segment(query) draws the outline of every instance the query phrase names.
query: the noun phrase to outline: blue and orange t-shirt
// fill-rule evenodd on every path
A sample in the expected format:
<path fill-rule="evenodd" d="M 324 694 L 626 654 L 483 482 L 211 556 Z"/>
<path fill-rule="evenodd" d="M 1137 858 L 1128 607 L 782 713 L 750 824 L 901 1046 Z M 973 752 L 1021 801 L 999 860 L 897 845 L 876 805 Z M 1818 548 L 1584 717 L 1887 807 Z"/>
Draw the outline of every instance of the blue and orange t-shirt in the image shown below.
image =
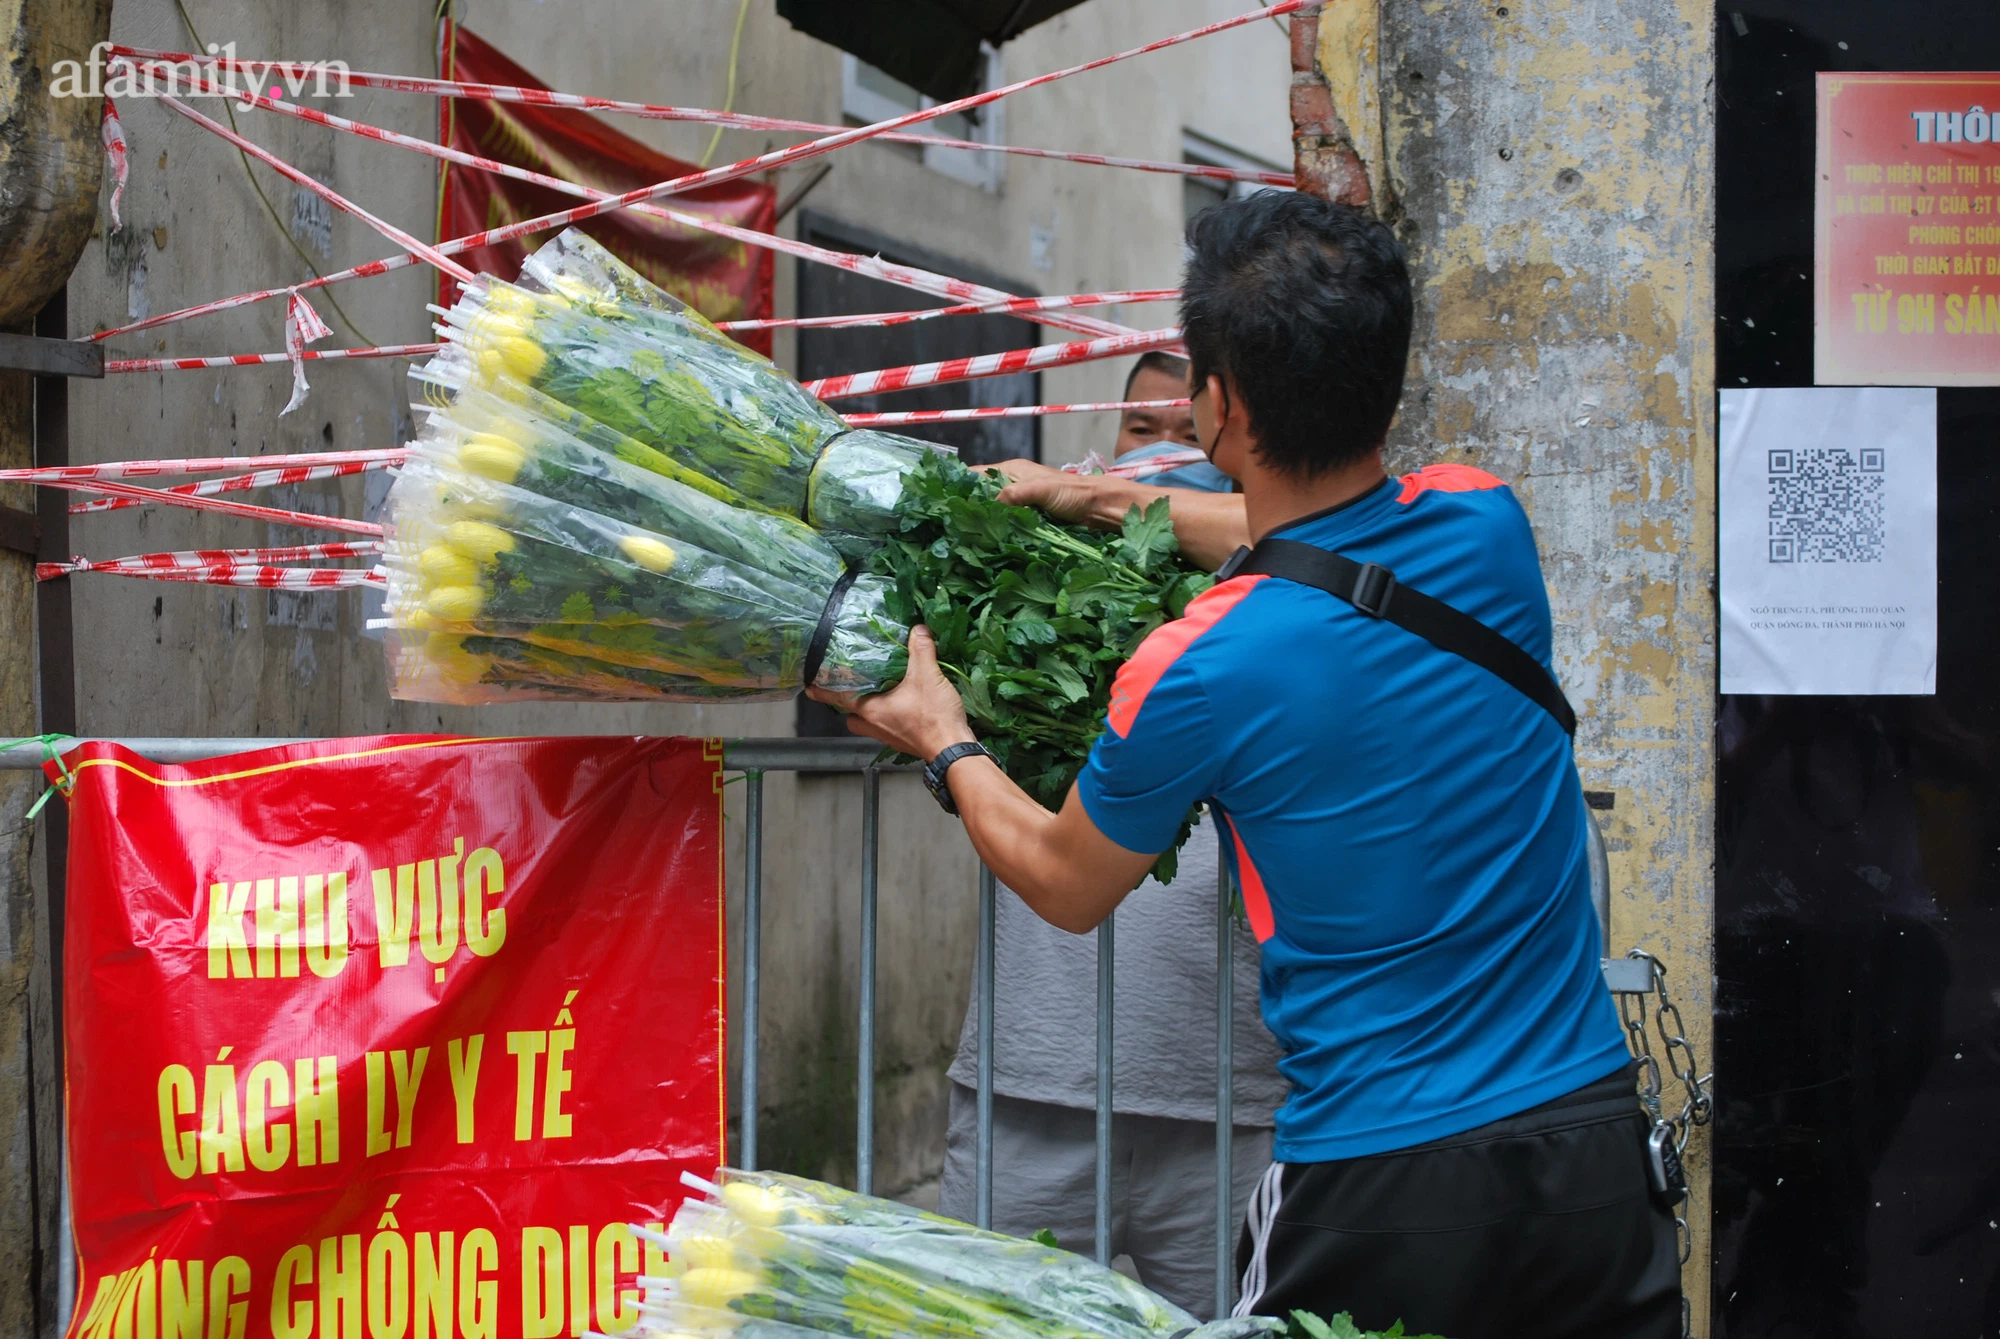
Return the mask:
<path fill-rule="evenodd" d="M 1619 1023 L 1598 964 L 1603 947 L 1589 893 L 1585 806 L 1567 735 L 1547 712 L 1488 671 L 1315 588 L 1261 575 L 1222 581 L 1148 638 L 1118 675 L 1104 733 L 1079 779 L 1080 799 L 1098 829 L 1137 853 L 1164 850 L 1190 805 L 1210 801 L 1262 950 L 1262 1007 L 1293 1091 L 1277 1115 L 1277 1160 L 1308 1163 L 1396 1150 L 1462 1132 L 1527 1109 L 1609 1075 L 1628 1060 Z M 1510 489 L 1468 466 L 1434 465 L 1276 533 L 1391 569 L 1399 581 L 1458 607 L 1550 663 L 1552 622 L 1531 527 Z"/>

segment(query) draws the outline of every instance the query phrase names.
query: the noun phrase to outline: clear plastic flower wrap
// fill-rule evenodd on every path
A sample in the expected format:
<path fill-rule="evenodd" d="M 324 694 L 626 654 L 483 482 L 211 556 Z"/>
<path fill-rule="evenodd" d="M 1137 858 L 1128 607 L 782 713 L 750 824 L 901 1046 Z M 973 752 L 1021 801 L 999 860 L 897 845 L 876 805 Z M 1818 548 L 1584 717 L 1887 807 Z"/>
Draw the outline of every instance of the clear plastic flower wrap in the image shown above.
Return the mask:
<path fill-rule="evenodd" d="M 1273 1319 L 1227 1320 L 1199 1328 L 1194 1318 L 1131 1280 L 1071 1252 L 982 1230 L 946 1218 L 793 1176 L 723 1169 L 706 1199 L 684 1202 L 661 1242 L 669 1256 L 667 1277 L 642 1279 L 641 1332 L 664 1335 L 717 1336 L 731 1334 L 797 1339 L 806 1332 L 876 1339 L 1240 1339 L 1284 1328 Z"/>
<path fill-rule="evenodd" d="M 483 380 L 506 375 L 730 487 L 756 507 L 798 518 L 804 509 L 806 478 L 821 443 L 841 429 L 840 419 L 781 372 L 733 344 L 716 344 L 685 322 L 661 315 L 640 325 L 608 321 L 514 285 L 492 280 L 467 289 L 440 326 L 440 333 L 466 349 Z"/>
<path fill-rule="evenodd" d="M 526 257 L 517 284 L 525 289 L 548 295 L 605 320 L 645 327 L 663 319 L 677 329 L 717 344 L 734 346 L 734 342 L 694 309 L 661 288 L 579 229 L 570 227 Z M 763 363 L 769 360 L 745 348 L 744 354 Z"/>
<path fill-rule="evenodd" d="M 724 485 L 741 504 L 803 519 L 831 535 L 876 536 L 893 533 L 901 479 L 934 446 L 892 434 L 846 428 L 844 420 L 767 359 L 737 344 L 586 236 L 572 228 L 531 254 L 516 285 L 497 281 L 466 291 L 439 328 L 461 353 L 439 364 L 439 379 L 518 398 L 520 391 L 552 399 L 663 455 L 676 466 Z"/>
<path fill-rule="evenodd" d="M 906 480 L 922 459 L 940 449 L 914 439 L 866 429 L 850 429 L 826 445 L 808 476 L 808 518 L 812 525 L 849 556 L 868 549 L 873 541 L 897 531 L 897 509 L 904 497 Z"/>
<path fill-rule="evenodd" d="M 778 698 L 797 692 L 807 681 L 849 692 L 879 689 L 908 632 L 883 618 L 886 582 L 850 573 L 833 549 L 795 520 L 721 505 L 705 495 L 616 461 L 507 407 L 464 395 L 448 412 L 435 413 L 391 491 L 387 608 L 392 629 L 446 635 L 398 639 L 393 660 L 398 697 L 442 693 L 455 703 L 538 695 L 683 700 Z"/>

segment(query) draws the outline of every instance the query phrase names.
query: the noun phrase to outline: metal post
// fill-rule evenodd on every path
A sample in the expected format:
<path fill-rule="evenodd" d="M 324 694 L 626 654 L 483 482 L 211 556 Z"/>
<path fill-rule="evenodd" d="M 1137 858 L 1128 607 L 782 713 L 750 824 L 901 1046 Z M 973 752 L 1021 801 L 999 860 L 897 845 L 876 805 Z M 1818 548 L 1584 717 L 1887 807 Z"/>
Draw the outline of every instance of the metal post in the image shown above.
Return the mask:
<path fill-rule="evenodd" d="M 1586 823 L 1586 840 L 1591 898 L 1598 920 L 1602 938 L 1602 952 L 1610 952 L 1610 873 L 1607 848 L 1600 827 L 1593 811 L 1587 805 L 1584 812 Z"/>
<path fill-rule="evenodd" d="M 1215 1318 L 1228 1316 L 1234 1303 L 1233 1178 L 1233 993 L 1235 924 L 1228 867 L 1218 859 L 1217 925 L 1216 1096 L 1216 1241 Z"/>
<path fill-rule="evenodd" d="M 978 1020 L 977 1043 L 976 1226 L 989 1229 L 992 1223 L 994 1052 L 996 883 L 994 873 L 982 863 L 979 882 L 979 910 L 980 920 L 977 963 Z"/>
<path fill-rule="evenodd" d="M 874 1116 L 877 902 L 880 772 L 871 767 L 863 772 L 863 828 L 861 902 L 860 986 L 857 1119 L 857 1190 L 863 1194 L 873 1194 L 873 1120 Z"/>
<path fill-rule="evenodd" d="M 744 925 L 743 934 L 743 989 L 739 1027 L 741 1078 L 739 1109 L 740 1130 L 737 1162 L 745 1171 L 757 1168 L 758 1088 L 761 948 L 761 895 L 763 824 L 763 772 L 744 772 L 746 832 Z"/>
<path fill-rule="evenodd" d="M 1095 1255 L 1098 1263 L 1108 1265 L 1111 1260 L 1111 1221 L 1113 1085 L 1114 914 L 1101 923 L 1096 933 L 1098 993 L 1097 998 L 1097 1075 L 1095 1223 Z"/>

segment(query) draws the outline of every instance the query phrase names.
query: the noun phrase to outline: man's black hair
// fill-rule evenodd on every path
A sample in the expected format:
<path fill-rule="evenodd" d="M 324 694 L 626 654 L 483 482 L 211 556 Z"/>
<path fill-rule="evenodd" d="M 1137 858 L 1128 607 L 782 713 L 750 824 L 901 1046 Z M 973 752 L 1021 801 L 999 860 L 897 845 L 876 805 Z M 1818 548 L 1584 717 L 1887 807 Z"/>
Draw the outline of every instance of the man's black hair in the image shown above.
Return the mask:
<path fill-rule="evenodd" d="M 1128 374 L 1122 398 L 1130 401 L 1132 387 L 1138 376 L 1145 371 L 1159 372 L 1184 383 L 1188 379 L 1189 361 L 1177 355 L 1155 350 L 1143 354 L 1135 363 Z"/>
<path fill-rule="evenodd" d="M 1258 439 L 1260 460 L 1289 475 L 1309 479 L 1359 460 L 1384 441 L 1401 395 L 1412 325 L 1413 294 L 1402 249 L 1387 226 L 1361 210 L 1297 192 L 1270 191 L 1206 208 L 1190 223 L 1181 313 L 1197 391 L 1212 373 L 1232 382 Z"/>

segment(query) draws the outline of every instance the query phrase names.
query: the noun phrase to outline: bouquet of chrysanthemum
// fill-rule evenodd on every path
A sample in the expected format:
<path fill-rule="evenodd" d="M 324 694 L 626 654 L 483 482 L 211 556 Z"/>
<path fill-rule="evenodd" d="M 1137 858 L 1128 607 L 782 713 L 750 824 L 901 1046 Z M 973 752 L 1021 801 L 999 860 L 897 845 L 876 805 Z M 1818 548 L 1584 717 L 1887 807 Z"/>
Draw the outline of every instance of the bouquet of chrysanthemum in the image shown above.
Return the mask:
<path fill-rule="evenodd" d="M 440 333 L 465 354 L 424 374 L 452 391 L 468 385 L 514 393 L 518 387 L 545 396 L 671 458 L 676 464 L 728 487 L 741 504 L 802 519 L 833 535 L 879 535 L 893 527 L 900 475 L 931 448 L 910 438 L 852 428 L 775 365 L 732 341 L 579 232 L 564 233 L 528 259 L 519 285 L 495 281 L 466 290 L 454 308 L 440 312 Z"/>
<path fill-rule="evenodd" d="M 664 1234 L 635 1228 L 667 1251 L 666 1275 L 642 1278 L 641 1333 L 690 1336 L 769 1335 L 771 1339 L 802 1339 L 806 1333 L 866 1339 L 1050 1339 L 1241 1339 L 1285 1328 L 1274 1319 L 1227 1320 L 1199 1328 L 1193 1317 L 1124 1276 L 1051 1244 L 1009 1237 L 800 1177 L 722 1169 L 715 1183 L 695 1182 L 708 1196 L 684 1202 Z"/>
<path fill-rule="evenodd" d="M 450 345 L 415 374 L 427 385 L 425 426 L 390 495 L 387 602 L 397 696 L 468 704 L 518 698 L 702 701 L 778 699 L 812 686 L 867 694 L 900 680 L 909 626 L 924 620 L 983 740 L 1037 800 L 1059 805 L 1100 728 L 1117 665 L 1210 581 L 1178 560 L 1165 503 L 1131 515 L 1117 535 L 1083 530 L 998 501 L 999 482 L 916 440 L 853 430 L 767 361 L 736 345 L 580 235 L 566 234 L 530 258 L 520 285 L 474 285 L 445 321 Z"/>

